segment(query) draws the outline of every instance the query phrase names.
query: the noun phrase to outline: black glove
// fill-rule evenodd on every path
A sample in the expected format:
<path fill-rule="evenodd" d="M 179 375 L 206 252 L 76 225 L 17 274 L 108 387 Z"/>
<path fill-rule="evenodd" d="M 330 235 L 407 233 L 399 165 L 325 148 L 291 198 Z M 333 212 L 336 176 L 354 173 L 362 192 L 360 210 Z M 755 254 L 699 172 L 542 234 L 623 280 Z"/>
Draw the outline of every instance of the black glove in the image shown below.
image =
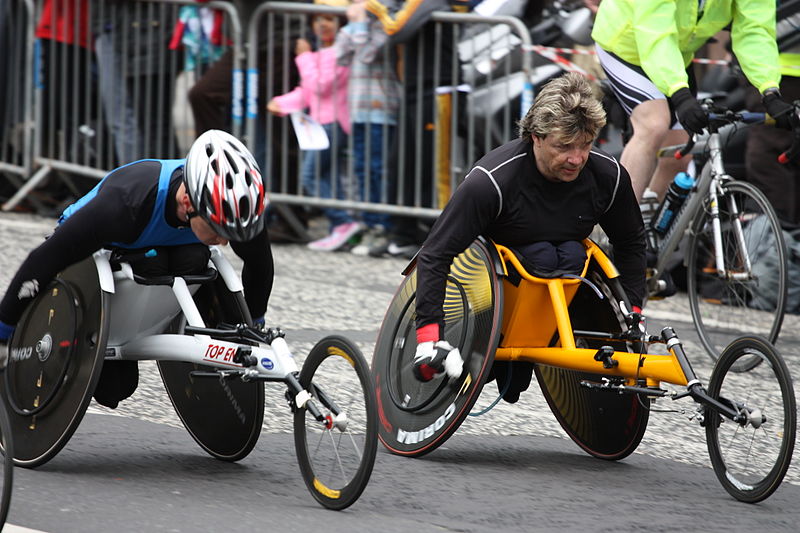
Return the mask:
<path fill-rule="evenodd" d="M 670 97 L 674 109 L 680 123 L 687 132 L 691 134 L 701 134 L 704 128 L 708 126 L 708 117 L 697 100 L 688 88 L 681 88 Z"/>
<path fill-rule="evenodd" d="M 794 111 L 794 106 L 786 102 L 782 99 L 780 93 L 776 90 L 772 89 L 765 92 L 762 99 L 763 104 L 767 112 L 775 121 L 777 126 L 784 129 L 791 129 L 791 118 Z"/>

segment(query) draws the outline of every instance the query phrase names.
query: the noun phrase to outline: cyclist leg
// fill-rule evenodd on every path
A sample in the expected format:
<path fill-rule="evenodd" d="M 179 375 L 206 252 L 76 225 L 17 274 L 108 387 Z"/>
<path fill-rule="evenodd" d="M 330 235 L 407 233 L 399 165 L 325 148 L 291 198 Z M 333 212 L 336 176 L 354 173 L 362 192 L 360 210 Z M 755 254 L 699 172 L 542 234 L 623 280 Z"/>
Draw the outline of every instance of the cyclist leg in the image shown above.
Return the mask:
<path fill-rule="evenodd" d="M 674 170 L 666 166 L 657 168 L 656 152 L 664 143 L 668 136 L 679 135 L 671 133 L 670 129 L 676 122 L 665 95 L 659 91 L 649 79 L 641 67 L 626 62 L 599 47 L 596 47 L 598 57 L 617 98 L 622 106 L 629 115 L 633 129 L 633 135 L 624 147 L 620 161 L 630 174 L 636 198 L 641 199 L 645 189 L 649 186 L 658 192 L 658 187 L 663 192 L 674 174 Z M 671 170 L 673 173 L 664 177 Z"/>

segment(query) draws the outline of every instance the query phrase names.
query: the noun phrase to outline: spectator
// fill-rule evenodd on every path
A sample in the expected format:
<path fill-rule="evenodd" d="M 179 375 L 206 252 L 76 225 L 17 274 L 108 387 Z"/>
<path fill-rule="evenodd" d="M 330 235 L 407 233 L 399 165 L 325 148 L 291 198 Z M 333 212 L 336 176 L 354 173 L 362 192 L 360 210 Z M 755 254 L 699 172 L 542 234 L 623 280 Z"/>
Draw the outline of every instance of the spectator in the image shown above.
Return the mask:
<path fill-rule="evenodd" d="M 689 134 L 701 133 L 708 119 L 694 96 L 695 84 L 691 61 L 696 51 L 721 29 L 730 24 L 733 49 L 748 79 L 758 90 L 770 114 L 781 116 L 782 125 L 788 125 L 787 110 L 791 107 L 781 99 L 778 90 L 780 79 L 777 48 L 775 42 L 775 3 L 769 0 L 699 2 L 695 0 L 653 0 L 646 2 L 631 0 L 604 0 L 600 3 L 592 35 L 597 44 L 598 57 L 619 100 L 630 116 L 634 133 L 622 152 L 621 163 L 630 171 L 637 199 L 641 198 L 647 186 L 661 197 L 678 169 L 675 160 L 664 158 L 656 164 L 655 151 L 664 144 L 678 144 L 686 141 L 686 133 L 670 130 L 676 119 Z"/>
<path fill-rule="evenodd" d="M 88 104 L 94 100 L 94 87 L 92 83 L 86 84 L 93 65 L 85 50 L 91 50 L 93 45 L 88 26 L 89 5 L 87 0 L 45 0 L 34 35 L 43 42 L 40 48 L 43 79 L 42 110 L 42 154 L 47 157 L 78 163 L 80 146 L 79 126 L 88 122 L 94 114 Z"/>
<path fill-rule="evenodd" d="M 177 8 L 148 3 L 119 0 L 108 0 L 97 5 L 93 10 L 93 16 L 100 88 L 107 126 L 113 137 L 117 164 L 123 164 L 146 156 L 160 158 L 175 156 L 177 150 L 171 111 L 178 65 L 177 55 L 168 49 L 172 26 L 177 18 Z"/>
<path fill-rule="evenodd" d="M 196 133 L 200 134 L 210 129 L 230 130 L 231 126 L 233 51 L 229 48 L 218 60 L 212 64 L 190 90 L 188 96 L 194 117 Z M 285 51 L 299 35 L 295 35 L 283 16 L 276 16 L 271 22 L 268 35 L 264 16 L 258 28 L 258 61 L 259 69 L 258 100 L 265 103 L 268 94 L 280 94 L 283 82 L 288 81 L 289 86 L 295 86 L 299 81 L 299 75 L 293 61 L 285 64 L 281 59 Z M 282 154 L 286 168 L 293 169 L 297 168 L 298 151 L 294 145 L 283 148 L 279 134 L 266 139 L 267 129 L 263 114 L 258 115 L 256 129 L 256 139 L 251 139 L 256 159 L 267 176 L 279 176 L 281 171 L 281 158 L 275 156 L 267 157 L 267 149 L 273 154 Z M 285 220 L 272 211 L 268 229 L 274 242 L 302 240 Z M 238 12 L 245 31 L 261 0 L 233 0 Z M 287 207 L 282 213 L 297 220 L 298 225 L 305 226 L 305 211 L 299 207 Z M 296 176 L 290 174 L 288 186 L 291 191 L 297 189 Z M 298 3 L 308 3 L 307 0 L 289 0 Z M 270 77 L 274 81 L 270 87 L 267 82 Z"/>
<path fill-rule="evenodd" d="M 281 116 L 305 109 L 309 109 L 309 115 L 323 127 L 330 141 L 329 149 L 317 151 L 307 151 L 303 154 L 302 183 L 308 194 L 320 198 L 344 198 L 346 185 L 340 164 L 346 160 L 347 136 L 350 132 L 350 122 L 347 100 L 349 68 L 337 65 L 334 43 L 339 22 L 335 15 L 319 14 L 312 17 L 312 28 L 320 46 L 316 52 L 306 39 L 297 39 L 295 62 L 300 73 L 300 85 L 288 93 L 272 98 L 267 107 L 271 113 Z M 346 210 L 325 207 L 324 212 L 330 224 L 330 234 L 308 244 L 310 249 L 321 251 L 335 251 L 347 244 L 348 240 L 361 232 L 361 227 Z M 346 6 L 346 0 L 316 0 L 315 3 L 332 6 Z"/>
<path fill-rule="evenodd" d="M 386 45 L 388 37 L 377 20 L 369 21 L 365 0 L 354 0 L 348 8 L 347 13 L 349 23 L 340 30 L 335 43 L 339 65 L 350 66 L 348 98 L 352 127 L 354 172 L 361 200 L 377 204 L 386 202 L 386 191 L 383 186 L 384 150 L 394 136 L 400 97 L 400 88 L 388 53 L 390 49 Z M 367 211 L 361 217 L 367 228 L 359 245 L 352 249 L 353 254 L 366 255 L 371 247 L 380 246 L 386 239 L 385 233 L 389 223 L 389 215 Z"/>
<path fill-rule="evenodd" d="M 458 83 L 452 76 L 454 55 L 453 25 L 445 24 L 439 30 L 429 18 L 434 11 L 467 11 L 470 3 L 465 0 L 407 0 L 403 2 L 367 0 L 367 9 L 377 17 L 389 38 L 389 43 L 402 45 L 400 70 L 405 107 L 400 119 L 399 131 L 391 148 L 388 162 L 390 191 L 399 197 L 389 199 L 405 206 L 442 207 L 434 198 L 434 185 L 437 181 L 436 166 L 436 128 L 442 121 L 437 119 L 436 92 L 438 86 L 454 87 Z M 370 255 L 377 256 L 387 255 L 412 257 L 424 239 L 427 229 L 420 226 L 418 216 L 396 216 L 391 219 L 389 241 L 370 250 Z M 439 71 L 435 71 L 429 57 L 435 51 L 439 56 Z"/>

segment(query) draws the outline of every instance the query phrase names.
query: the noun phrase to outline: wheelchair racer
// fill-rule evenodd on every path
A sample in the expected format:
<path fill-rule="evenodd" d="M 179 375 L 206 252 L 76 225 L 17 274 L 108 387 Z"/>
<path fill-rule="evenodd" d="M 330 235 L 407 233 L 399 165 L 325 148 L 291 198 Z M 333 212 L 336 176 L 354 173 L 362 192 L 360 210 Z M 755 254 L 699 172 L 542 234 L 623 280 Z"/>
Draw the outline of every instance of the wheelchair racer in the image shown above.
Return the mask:
<path fill-rule="evenodd" d="M 253 156 L 239 140 L 224 131 L 209 130 L 197 138 L 190 148 L 186 159 L 170 160 L 147 159 L 133 162 L 113 170 L 88 193 L 64 211 L 53 234 L 29 254 L 13 278 L 0 304 L 0 356 L 4 368 L 8 355 L 8 342 L 25 308 L 60 271 L 88 257 L 98 249 L 109 246 L 130 251 L 142 251 L 133 255 L 144 259 L 146 250 L 156 249 L 156 256 L 131 263 L 136 273 L 145 276 L 170 274 L 183 275 L 200 272 L 206 268 L 210 257 L 209 245 L 225 245 L 230 241 L 233 249 L 244 262 L 242 277 L 245 298 L 252 317 L 262 324 L 273 282 L 274 269 L 270 243 L 265 225 L 267 201 L 265 181 Z M 94 397 L 98 402 L 112 408 L 133 393 L 138 383 L 138 368 L 135 361 L 105 361 Z"/>
<path fill-rule="evenodd" d="M 437 220 L 419 253 L 417 261 L 417 346 L 413 367 L 414 376 L 421 381 L 428 381 L 446 372 L 450 377 L 459 377 L 463 363 L 460 354 L 442 336 L 444 325 L 443 305 L 447 276 L 453 259 L 481 235 L 514 250 L 526 268 L 536 275 L 554 277 L 566 271 L 580 272 L 587 258 L 581 240 L 587 237 L 598 222 L 609 237 L 622 284 L 635 313 L 640 313 L 645 287 L 645 233 L 641 215 L 627 171 L 612 157 L 594 148 L 593 143 L 605 122 L 605 113 L 600 102 L 594 97 L 590 84 L 579 74 L 568 73 L 544 85 L 526 115 L 519 123 L 519 138 L 494 149 L 477 162 L 457 189 Z M 530 382 L 532 367 L 531 363 L 513 363 L 512 382 L 503 398 L 513 403 Z M 509 363 L 496 361 L 492 370 L 500 388 Z"/>

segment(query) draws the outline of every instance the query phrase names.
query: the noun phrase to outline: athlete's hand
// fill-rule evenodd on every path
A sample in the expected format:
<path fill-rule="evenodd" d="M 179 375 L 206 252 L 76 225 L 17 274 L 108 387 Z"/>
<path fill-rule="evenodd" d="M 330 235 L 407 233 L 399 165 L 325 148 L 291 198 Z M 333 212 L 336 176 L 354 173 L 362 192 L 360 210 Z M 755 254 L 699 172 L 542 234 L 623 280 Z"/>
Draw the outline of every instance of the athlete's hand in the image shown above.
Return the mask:
<path fill-rule="evenodd" d="M 708 117 L 695 97 L 688 88 L 682 88 L 675 92 L 670 98 L 679 121 L 685 130 L 690 134 L 701 134 L 704 128 L 708 126 Z"/>
<path fill-rule="evenodd" d="M 426 382 L 445 373 L 451 378 L 455 379 L 461 375 L 463 368 L 463 362 L 459 350 L 451 345 L 445 340 L 440 340 L 435 342 L 429 341 L 418 344 L 414 358 L 413 371 L 416 378 L 420 381 Z"/>
<path fill-rule="evenodd" d="M 791 118 L 794 112 L 794 106 L 784 101 L 778 91 L 773 89 L 765 92 L 762 98 L 762 102 L 768 113 L 775 121 L 777 126 L 784 129 L 791 129 Z"/>

